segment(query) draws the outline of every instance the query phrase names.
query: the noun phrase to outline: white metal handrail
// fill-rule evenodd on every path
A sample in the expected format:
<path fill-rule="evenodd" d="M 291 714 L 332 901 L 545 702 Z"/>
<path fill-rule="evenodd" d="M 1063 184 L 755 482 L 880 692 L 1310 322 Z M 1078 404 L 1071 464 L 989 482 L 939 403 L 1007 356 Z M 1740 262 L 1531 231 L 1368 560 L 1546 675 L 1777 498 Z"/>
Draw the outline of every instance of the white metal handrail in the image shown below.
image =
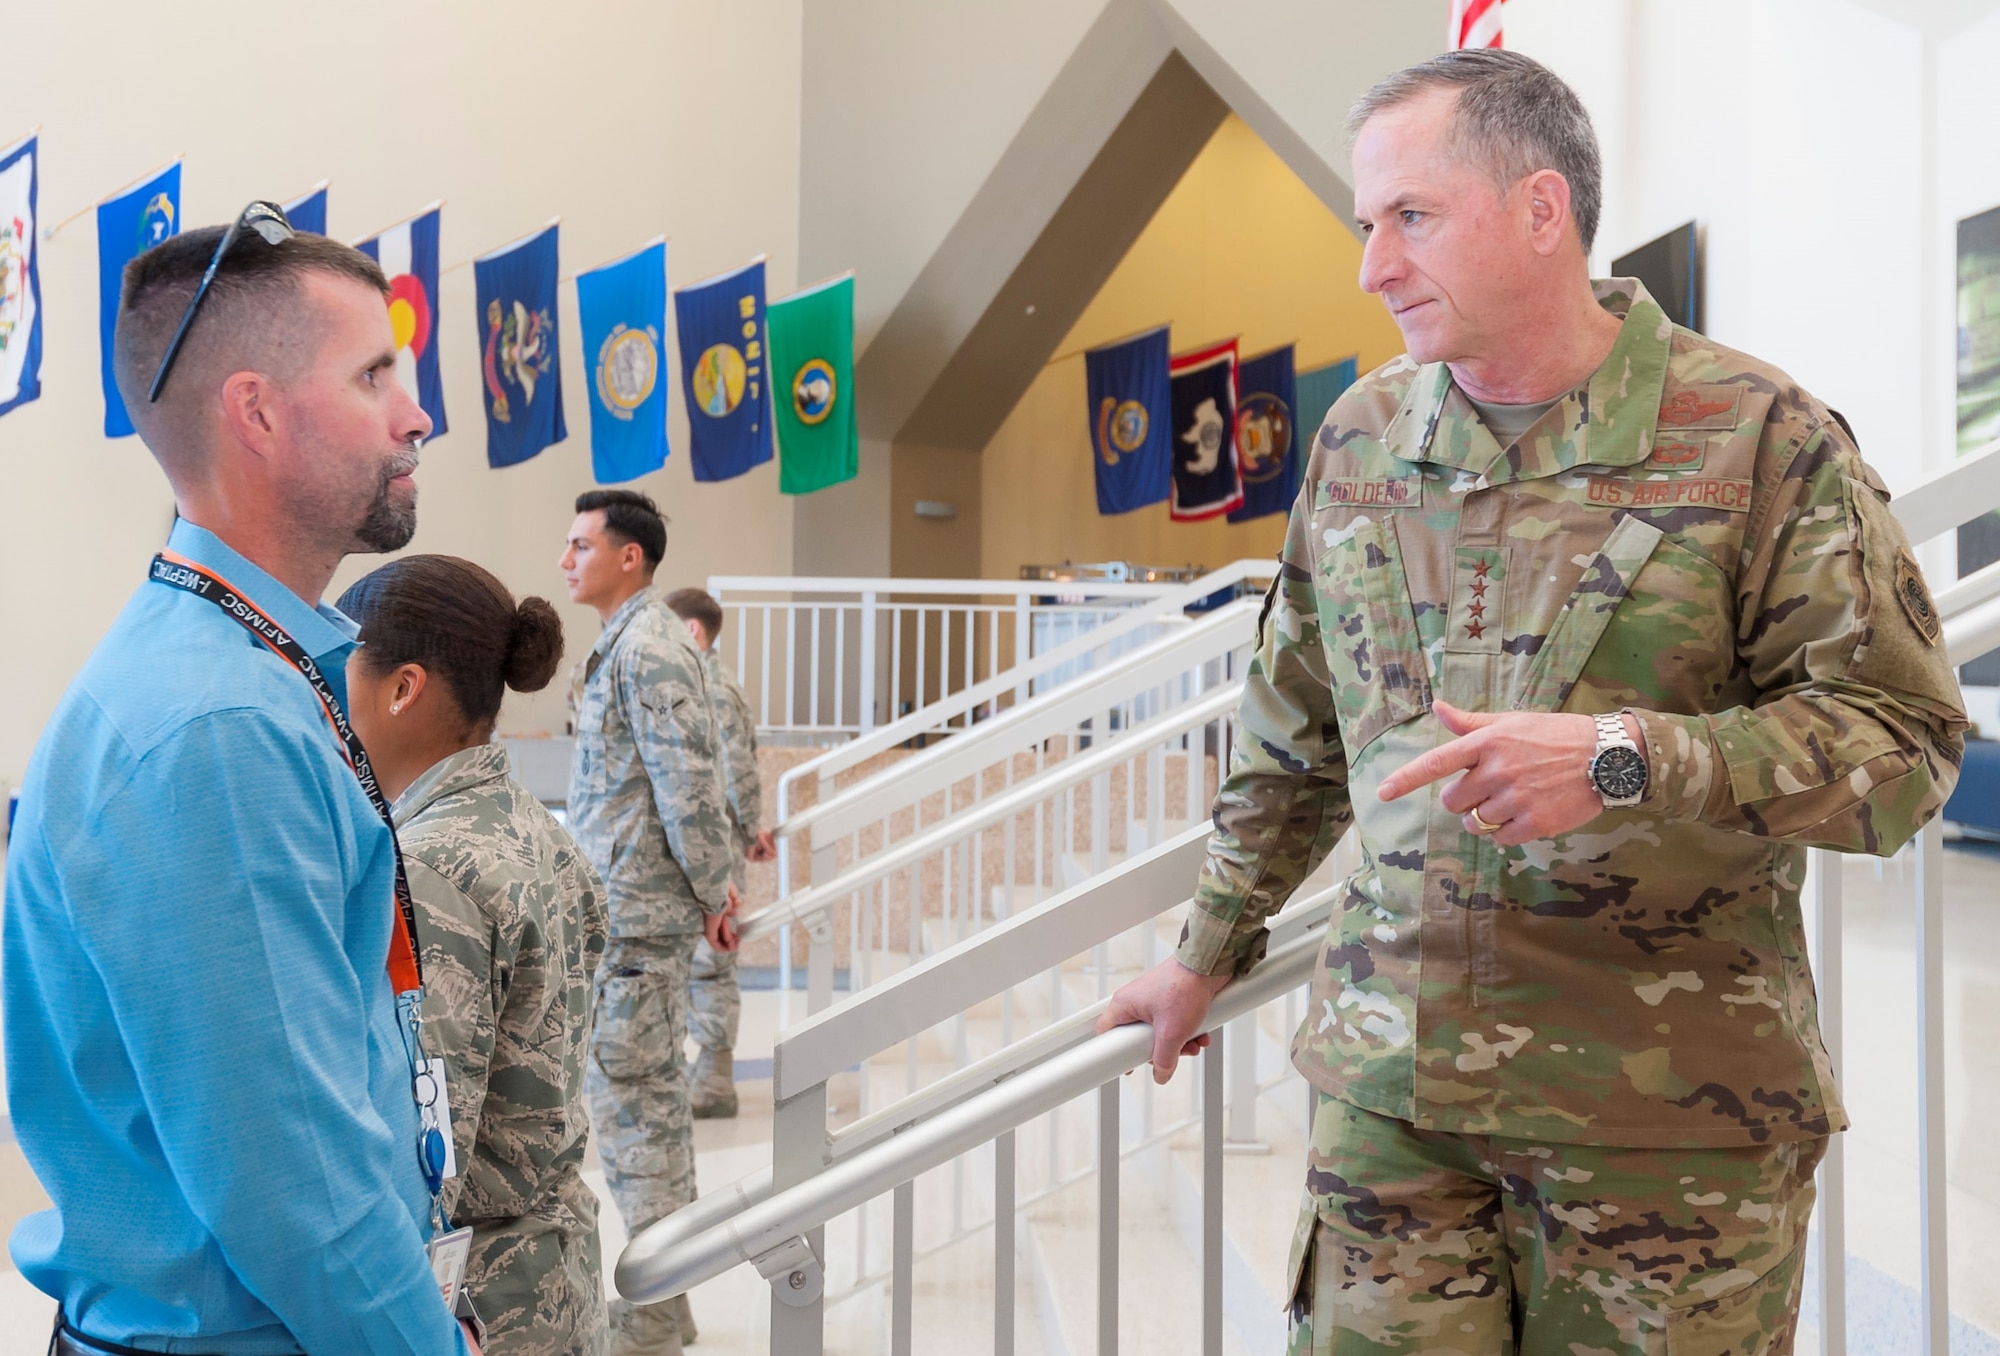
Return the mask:
<path fill-rule="evenodd" d="M 1066 732 L 1095 715 L 1124 704 L 1242 646 L 1258 605 L 1248 601 L 1233 603 L 1140 649 L 1132 650 L 1036 700 L 1015 707 L 950 740 L 932 746 L 787 818 L 776 831 L 782 837 L 809 830 L 841 837 L 938 792 L 1020 748 Z M 1123 737 L 1102 729 L 1092 734 L 1099 741 Z"/>
<path fill-rule="evenodd" d="M 1092 1037 L 1021 1072 L 989 1091 L 960 1103 L 760 1201 L 746 1203 L 732 1216 L 690 1237 L 669 1218 L 641 1232 L 622 1253 L 614 1272 L 619 1294 L 641 1304 L 668 1299 L 744 1263 L 760 1265 L 812 1229 L 1093 1090 L 1148 1062 L 1152 1046 L 1152 1027 L 1135 1023 Z M 1248 976 L 1224 989 L 1211 1009 L 1205 1030 L 1212 1031 L 1294 990 L 1309 977 L 1320 943 L 1309 935 L 1272 954 Z"/>
<path fill-rule="evenodd" d="M 2000 440 L 1993 441 L 1893 495 L 1892 507 L 1911 542 L 1920 543 L 1952 530 L 1968 520 L 2000 507 Z"/>
<path fill-rule="evenodd" d="M 1134 747 L 1173 738 L 1228 716 L 1234 710 L 1243 685 L 1239 679 L 1135 729 L 1122 738 L 1104 741 L 1084 752 L 1051 765 L 1038 775 L 859 861 L 831 879 L 794 894 L 746 919 L 739 932 L 746 941 L 793 923 L 806 922 L 866 886 L 913 865 L 947 845 L 1034 808 L 1055 793 L 1081 784 L 1134 757 Z"/>

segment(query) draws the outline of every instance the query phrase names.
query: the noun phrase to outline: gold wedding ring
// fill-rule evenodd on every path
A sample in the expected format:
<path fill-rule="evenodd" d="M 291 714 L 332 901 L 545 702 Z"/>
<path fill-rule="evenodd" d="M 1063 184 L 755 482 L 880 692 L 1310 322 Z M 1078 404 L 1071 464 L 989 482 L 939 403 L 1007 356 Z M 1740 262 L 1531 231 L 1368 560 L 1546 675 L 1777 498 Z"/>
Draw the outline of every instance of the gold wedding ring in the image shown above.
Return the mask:
<path fill-rule="evenodd" d="M 1470 819 L 1474 822 L 1475 832 L 1481 836 L 1487 836 L 1497 832 L 1503 826 L 1490 823 L 1483 818 L 1476 807 L 1468 812 Z"/>

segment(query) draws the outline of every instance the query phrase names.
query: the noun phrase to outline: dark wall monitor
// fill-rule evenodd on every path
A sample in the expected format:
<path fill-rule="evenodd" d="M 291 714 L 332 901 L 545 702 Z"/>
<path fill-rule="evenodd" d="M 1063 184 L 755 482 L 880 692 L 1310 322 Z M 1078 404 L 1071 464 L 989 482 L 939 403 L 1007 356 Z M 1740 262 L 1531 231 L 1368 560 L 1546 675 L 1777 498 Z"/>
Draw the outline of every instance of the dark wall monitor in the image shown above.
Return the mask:
<path fill-rule="evenodd" d="M 1612 277 L 1638 277 L 1673 322 L 1700 333 L 1703 327 L 1702 296 L 1696 223 L 1691 221 L 1616 259 L 1611 266 Z"/>

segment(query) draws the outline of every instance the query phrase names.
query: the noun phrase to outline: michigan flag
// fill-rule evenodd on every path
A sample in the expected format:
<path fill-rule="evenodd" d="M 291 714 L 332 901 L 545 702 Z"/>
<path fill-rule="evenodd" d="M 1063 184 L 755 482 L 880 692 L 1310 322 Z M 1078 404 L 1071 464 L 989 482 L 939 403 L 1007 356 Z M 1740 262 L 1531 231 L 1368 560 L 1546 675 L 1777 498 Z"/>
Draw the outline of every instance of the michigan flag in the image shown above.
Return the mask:
<path fill-rule="evenodd" d="M 765 268 L 762 255 L 746 266 L 674 292 L 684 392 L 689 412 L 691 468 L 696 481 L 719 481 L 736 477 L 771 459 L 773 445 L 765 347 Z"/>
<path fill-rule="evenodd" d="M 1297 397 L 1297 425 L 1301 467 L 1309 457 L 1320 428 L 1333 404 L 1358 378 L 1358 357 L 1350 357 L 1298 374 L 1296 381 Z"/>
<path fill-rule="evenodd" d="M 326 234 L 328 190 L 328 181 L 322 180 L 300 197 L 282 205 L 286 219 L 295 231 L 309 232 L 322 235 Z"/>
<path fill-rule="evenodd" d="M 780 459 L 780 490 L 788 494 L 805 494 L 854 478 L 858 472 L 858 428 L 853 386 L 853 277 L 851 273 L 794 294 L 769 306 L 768 323 L 774 391 L 773 402 Z"/>
<path fill-rule="evenodd" d="M 1105 515 L 1120 514 L 1170 498 L 1174 464 L 1170 424 L 1169 327 L 1163 324 L 1153 330 L 1087 351 L 1084 355 L 1098 513 Z"/>
<path fill-rule="evenodd" d="M 0 415 L 39 397 L 42 339 L 38 238 L 38 137 L 31 137 L 0 153 Z"/>
<path fill-rule="evenodd" d="M 666 433 L 667 384 L 662 378 L 662 348 L 667 296 L 665 241 L 656 240 L 629 256 L 576 276 L 584 357 L 592 363 L 591 444 L 594 477 L 601 485 L 629 481 L 661 467 L 669 452 Z"/>
<path fill-rule="evenodd" d="M 522 463 L 567 436 L 562 403 L 557 325 L 558 227 L 553 223 L 538 233 L 474 260 L 477 306 L 487 421 L 489 466 L 497 468 Z"/>
<path fill-rule="evenodd" d="M 1236 395 L 1237 340 L 1231 340 L 1173 357 L 1170 363 L 1173 452 L 1173 477 L 1170 516 L 1175 521 L 1197 521 L 1227 513 L 1243 503 L 1243 491 L 1234 438 Z"/>
<path fill-rule="evenodd" d="M 1294 417 L 1296 404 L 1294 346 L 1290 344 L 1240 361 L 1237 370 L 1238 397 L 1234 424 L 1236 449 L 1243 486 L 1243 503 L 1228 514 L 1230 522 L 1241 522 L 1268 515 L 1289 513 L 1298 485 L 1299 453 Z"/>
<path fill-rule="evenodd" d="M 108 437 L 130 436 L 135 431 L 116 385 L 114 369 L 114 344 L 124 267 L 134 256 L 178 233 L 180 222 L 181 165 L 178 160 L 136 186 L 100 203 L 96 208 L 100 287 L 101 382 L 105 401 L 104 433 Z"/>
<path fill-rule="evenodd" d="M 441 207 L 435 203 L 415 217 L 356 244 L 356 248 L 378 261 L 390 285 L 389 306 L 396 345 L 398 378 L 432 420 L 431 440 L 448 432 L 436 341 Z"/>

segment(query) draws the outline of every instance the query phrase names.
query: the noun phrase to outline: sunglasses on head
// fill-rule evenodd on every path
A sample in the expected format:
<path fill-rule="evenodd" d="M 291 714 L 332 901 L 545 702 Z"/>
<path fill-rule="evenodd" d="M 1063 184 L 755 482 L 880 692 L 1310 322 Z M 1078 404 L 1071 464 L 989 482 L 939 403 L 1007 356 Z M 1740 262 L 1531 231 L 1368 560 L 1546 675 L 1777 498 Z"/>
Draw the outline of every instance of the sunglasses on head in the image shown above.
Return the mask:
<path fill-rule="evenodd" d="M 148 394 L 149 403 L 156 402 L 221 263 L 232 247 L 250 231 L 258 235 L 268 244 L 275 247 L 296 234 L 278 204 L 260 200 L 251 202 L 224 234 L 213 253 L 195 292 L 164 355 Z"/>

